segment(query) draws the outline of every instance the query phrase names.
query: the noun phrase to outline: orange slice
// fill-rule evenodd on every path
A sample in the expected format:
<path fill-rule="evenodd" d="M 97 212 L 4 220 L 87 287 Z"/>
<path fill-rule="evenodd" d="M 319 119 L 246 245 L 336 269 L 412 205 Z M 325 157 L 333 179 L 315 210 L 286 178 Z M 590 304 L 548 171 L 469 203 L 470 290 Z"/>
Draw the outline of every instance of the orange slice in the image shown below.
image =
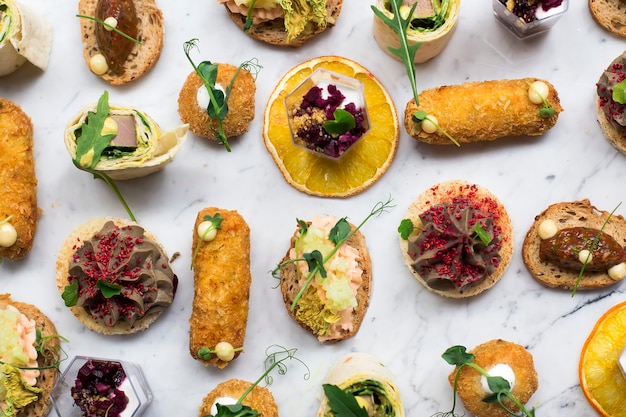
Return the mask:
<path fill-rule="evenodd" d="M 622 374 L 618 364 L 618 359 L 626 344 L 626 301 L 611 308 L 598 320 L 583 347 L 579 364 L 579 375 L 582 391 L 590 403 L 601 416 L 608 417 L 626 417 L 626 379 Z"/>
<path fill-rule="evenodd" d="M 338 56 L 322 56 L 304 62 L 289 70 L 280 80 L 269 98 L 264 117 L 263 136 L 267 148 L 287 182 L 295 188 L 308 194 L 323 197 L 347 197 L 361 192 L 377 181 L 389 167 L 396 153 L 399 135 L 399 124 L 396 110 L 391 97 L 381 84 L 366 68 L 351 60 Z M 371 129 L 338 160 L 334 160 L 295 145 L 292 141 L 288 124 L 284 100 L 286 95 L 296 87 L 308 76 L 319 67 L 358 79 L 364 84 L 364 94 L 370 120 Z"/>

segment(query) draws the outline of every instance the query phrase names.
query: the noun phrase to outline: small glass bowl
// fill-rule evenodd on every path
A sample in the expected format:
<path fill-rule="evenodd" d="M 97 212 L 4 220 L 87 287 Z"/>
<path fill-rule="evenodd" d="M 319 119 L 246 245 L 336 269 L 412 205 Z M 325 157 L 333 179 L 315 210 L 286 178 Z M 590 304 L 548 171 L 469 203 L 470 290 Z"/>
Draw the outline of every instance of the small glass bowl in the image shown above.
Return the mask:
<path fill-rule="evenodd" d="M 88 360 L 97 361 L 116 362 L 121 364 L 126 374 L 127 378 L 122 384 L 120 389 L 125 393 L 129 400 L 127 407 L 120 415 L 124 417 L 138 417 L 142 415 L 153 399 L 153 394 L 147 383 L 139 366 L 133 363 L 120 360 L 112 359 L 94 358 L 82 356 L 76 356 L 72 360 L 57 382 L 50 395 L 55 411 L 59 417 L 83 417 L 82 409 L 74 404 L 74 399 L 72 398 L 71 389 L 75 384 L 78 373 L 81 368 Z"/>
<path fill-rule="evenodd" d="M 519 38 L 525 38 L 542 33 L 550 29 L 568 9 L 569 4 L 569 0 L 563 0 L 563 3 L 557 7 L 544 12 L 541 10 L 541 6 L 538 7 L 537 19 L 529 23 L 524 22 L 521 18 L 517 16 L 498 0 L 492 0 L 493 12 L 496 17 L 512 32 Z"/>
<path fill-rule="evenodd" d="M 346 152 L 365 136 L 370 129 L 370 123 L 364 91 L 364 86 L 362 82 L 354 78 L 340 74 L 322 67 L 317 69 L 297 86 L 285 96 L 285 105 L 290 132 L 293 143 L 297 146 L 305 149 L 319 156 L 323 156 L 336 160 L 340 159 Z M 364 120 L 363 125 L 365 130 L 361 136 L 354 142 L 341 151 L 338 156 L 329 155 L 322 150 L 318 150 L 307 146 L 307 143 L 296 135 L 294 123 L 293 110 L 299 107 L 303 98 L 313 87 L 318 86 L 325 92 L 329 85 L 335 85 L 345 98 L 339 108 L 343 108 L 346 104 L 353 103 L 359 108 L 363 109 Z M 321 97 L 327 97 L 324 92 Z"/>

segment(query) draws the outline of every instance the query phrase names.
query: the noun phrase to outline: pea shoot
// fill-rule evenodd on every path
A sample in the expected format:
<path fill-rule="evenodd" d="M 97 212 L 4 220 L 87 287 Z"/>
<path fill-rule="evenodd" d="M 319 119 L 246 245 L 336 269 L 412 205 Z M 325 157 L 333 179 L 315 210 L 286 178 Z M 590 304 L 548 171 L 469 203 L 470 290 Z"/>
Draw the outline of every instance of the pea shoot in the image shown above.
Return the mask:
<path fill-rule="evenodd" d="M 329 239 L 335 246 L 325 257 L 318 249 L 308 253 L 304 253 L 302 258 L 290 259 L 278 264 L 271 273 L 274 278 L 281 279 L 281 268 L 288 264 L 303 261 L 307 263 L 309 273 L 304 284 L 295 297 L 289 309 L 293 311 L 314 277 L 318 274 L 323 278 L 327 278 L 327 274 L 324 264 L 330 260 L 344 243 L 359 230 L 370 218 L 381 214 L 393 206 L 391 203 L 392 199 L 390 198 L 386 201 L 377 203 L 368 215 L 357 227 L 353 229 L 345 217 L 338 220 L 334 227 L 330 230 Z M 304 221 L 298 220 L 301 236 L 307 233 L 308 227 Z"/>
<path fill-rule="evenodd" d="M 246 16 L 246 19 L 243 28 L 244 32 L 248 32 L 253 23 L 252 15 L 252 11 L 257 0 L 251 0 L 248 9 Z"/>
<path fill-rule="evenodd" d="M 203 61 L 196 66 L 189 54 L 193 48 L 197 48 L 198 39 L 194 38 L 184 43 L 184 53 L 194 69 L 196 73 L 201 79 L 208 92 L 210 100 L 206 110 L 209 118 L 216 121 L 217 125 L 217 129 L 210 127 L 217 141 L 224 146 L 227 151 L 231 153 L 231 149 L 224 131 L 223 122 L 229 112 L 228 102 L 234 83 L 241 70 L 244 69 L 252 74 L 255 79 L 262 67 L 255 58 L 240 64 L 225 90 L 220 89 L 216 82 L 218 70 L 218 64 L 211 63 L 210 61 Z"/>
<path fill-rule="evenodd" d="M 507 380 L 499 376 L 492 377 L 481 367 L 473 362 L 476 356 L 466 351 L 466 347 L 457 345 L 449 348 L 442 354 L 442 358 L 448 363 L 457 367 L 453 385 L 453 403 L 451 411 L 435 413 L 432 417 L 458 417 L 455 412 L 456 402 L 456 394 L 459 375 L 462 368 L 468 366 L 474 369 L 487 379 L 487 383 L 490 390 L 494 393 L 487 396 L 481 400 L 488 403 L 496 403 L 511 416 L 522 417 L 535 417 L 535 412 L 534 407 L 529 411 L 511 392 L 511 386 Z M 507 407 L 503 402 L 506 398 L 518 407 L 521 413 L 517 414 Z"/>
<path fill-rule="evenodd" d="M 527 81 L 530 90 L 532 90 L 540 99 L 544 106 L 539 109 L 539 113 L 542 118 L 549 118 L 555 115 L 556 111 L 547 101 L 545 95 L 540 92 L 534 84 L 536 83 L 530 83 Z"/>
<path fill-rule="evenodd" d="M 106 22 L 94 17 L 86 15 L 78 14 L 75 17 L 91 20 L 106 27 L 107 28 L 115 32 L 130 41 L 141 46 L 142 42 L 132 37 L 120 30 L 116 27 L 111 25 Z"/>
<path fill-rule="evenodd" d="M 210 349 L 209 347 L 202 347 L 198 350 L 197 354 L 199 358 L 206 361 L 210 360 L 214 353 L 221 361 L 229 362 L 233 359 L 236 352 L 243 351 L 243 347 L 235 348 L 228 342 L 223 341 L 218 343 L 217 343 L 214 349 Z"/>
<path fill-rule="evenodd" d="M 218 211 L 214 216 L 208 215 L 203 216 L 203 221 L 198 225 L 197 230 L 200 239 L 199 239 L 193 254 L 190 268 L 193 269 L 197 255 L 202 244 L 207 241 L 213 240 L 216 236 L 218 230 L 221 229 L 221 224 L 223 219 Z"/>

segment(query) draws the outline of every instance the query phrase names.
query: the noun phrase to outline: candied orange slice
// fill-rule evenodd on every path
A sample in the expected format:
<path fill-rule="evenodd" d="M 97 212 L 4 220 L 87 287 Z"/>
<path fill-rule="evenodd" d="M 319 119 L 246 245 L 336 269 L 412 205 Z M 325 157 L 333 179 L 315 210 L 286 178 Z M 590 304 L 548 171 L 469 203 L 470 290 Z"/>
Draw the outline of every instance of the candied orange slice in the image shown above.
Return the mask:
<path fill-rule="evenodd" d="M 609 309 L 597 322 L 584 344 L 579 363 L 579 375 L 581 388 L 586 398 L 599 414 L 605 417 L 626 417 L 626 379 L 622 374 L 617 361 L 622 351 L 626 346 L 626 302 L 622 302 Z"/>
<path fill-rule="evenodd" d="M 365 68 L 356 62 L 340 56 L 322 56 L 304 62 L 291 69 L 282 77 L 269 97 L 264 116 L 263 136 L 267 148 L 286 181 L 295 188 L 307 194 L 323 197 L 347 197 L 365 190 L 377 181 L 389 167 L 395 155 L 399 137 L 399 123 L 395 107 L 391 97 L 379 81 Z M 370 130 L 338 159 L 333 159 L 298 146 L 293 143 L 289 129 L 284 98 L 315 70 L 320 67 L 346 76 L 355 78 L 363 83 L 365 100 L 369 115 Z"/>

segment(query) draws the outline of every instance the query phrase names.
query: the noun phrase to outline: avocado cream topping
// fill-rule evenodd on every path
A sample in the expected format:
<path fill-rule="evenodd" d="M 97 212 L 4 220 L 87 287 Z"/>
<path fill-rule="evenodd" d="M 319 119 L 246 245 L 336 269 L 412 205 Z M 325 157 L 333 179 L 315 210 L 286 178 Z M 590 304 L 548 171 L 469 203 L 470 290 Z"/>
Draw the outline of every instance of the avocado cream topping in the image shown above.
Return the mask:
<path fill-rule="evenodd" d="M 166 255 L 157 244 L 146 237 L 143 228 L 134 225 L 119 227 L 109 221 L 91 239 L 83 241 L 83 245 L 76 251 L 70 264 L 68 281 L 70 285 L 78 285 L 76 305 L 82 307 L 100 324 L 111 327 L 122 321 L 128 322 L 131 326 L 139 319 L 146 315 L 164 310 L 172 303 L 175 295 L 178 279 L 171 269 Z"/>
<path fill-rule="evenodd" d="M 423 225 L 420 233 L 410 236 L 408 253 L 413 260 L 413 268 L 431 288 L 444 291 L 462 291 L 465 287 L 481 282 L 500 265 L 501 230 L 491 214 L 480 210 L 470 199 L 456 198 L 451 202 L 434 205 L 419 216 Z M 485 244 L 485 236 L 489 238 Z"/>
<path fill-rule="evenodd" d="M 614 128 L 622 135 L 626 135 L 626 113 L 625 111 L 626 105 L 615 101 L 612 96 L 614 87 L 626 78 L 626 54 L 623 54 L 614 61 L 602 74 L 597 84 L 597 92 L 599 99 L 599 104 L 602 108 L 607 119 Z"/>

